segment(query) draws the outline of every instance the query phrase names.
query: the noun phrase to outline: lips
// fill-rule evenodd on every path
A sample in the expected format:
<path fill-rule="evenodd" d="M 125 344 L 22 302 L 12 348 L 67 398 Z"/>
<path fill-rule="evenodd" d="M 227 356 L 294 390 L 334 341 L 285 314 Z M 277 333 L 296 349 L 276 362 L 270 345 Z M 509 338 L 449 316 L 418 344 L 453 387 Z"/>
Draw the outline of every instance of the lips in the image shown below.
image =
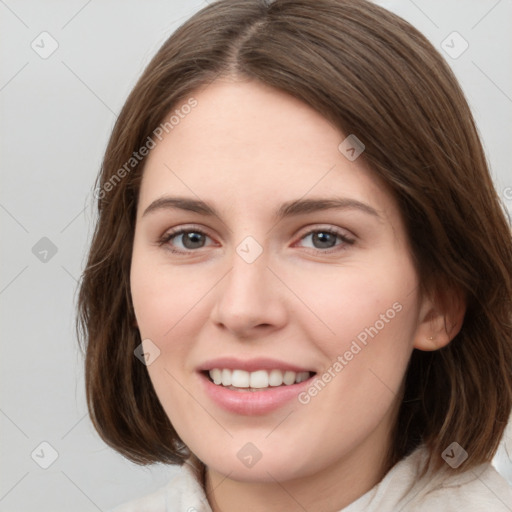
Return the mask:
<path fill-rule="evenodd" d="M 292 401 L 302 391 L 309 385 L 316 372 L 298 365 L 266 358 L 243 360 L 231 358 L 220 358 L 203 363 L 198 369 L 205 394 L 218 406 L 232 413 L 244 415 L 258 415 L 270 413 Z"/>
<path fill-rule="evenodd" d="M 305 367 L 274 359 L 264 358 L 255 358 L 248 360 L 239 359 L 230 357 L 224 357 L 207 361 L 198 367 L 198 371 L 209 371 L 216 368 L 235 370 L 237 369 L 252 372 L 259 370 L 270 370 L 277 369 L 283 371 L 292 371 L 297 373 L 311 371 L 315 372 L 310 368 Z"/>

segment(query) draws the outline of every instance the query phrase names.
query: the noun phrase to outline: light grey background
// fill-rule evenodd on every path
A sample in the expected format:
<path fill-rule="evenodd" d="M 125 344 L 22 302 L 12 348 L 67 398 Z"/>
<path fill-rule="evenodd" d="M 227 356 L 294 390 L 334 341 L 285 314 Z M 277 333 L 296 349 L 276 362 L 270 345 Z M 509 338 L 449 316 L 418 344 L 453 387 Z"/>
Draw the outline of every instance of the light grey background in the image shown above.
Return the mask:
<path fill-rule="evenodd" d="M 2 350 L 0 361 L 1 390 L 0 401 L 0 511 L 103 511 L 117 504 L 145 494 L 164 484 L 174 473 L 175 467 L 141 468 L 123 459 L 100 440 L 87 417 L 84 397 L 82 361 L 74 334 L 75 294 L 93 224 L 92 194 L 93 184 L 117 113 L 146 64 L 171 32 L 206 3 L 199 1 L 143 0 L 73 0 L 65 2 L 0 0 L 0 106 L 0 158 L 1 174 L 0 203 L 1 252 L 0 291 Z M 512 37 L 510 29 L 512 0 L 383 0 L 376 2 L 402 15 L 419 29 L 442 51 L 460 80 L 475 115 L 497 187 L 506 207 L 512 212 L 512 180 L 510 150 L 512 118 Z M 512 464 L 503 444 L 494 463 L 512 484 Z M 59 46 L 47 59 L 39 56 L 50 50 L 54 39 Z M 39 467 L 52 461 L 52 448 L 59 456 L 47 470 Z M 512 451 L 512 431 L 505 440 Z M 470 45 L 457 59 L 465 43 L 454 30 Z M 445 54 L 442 45 L 453 55 Z"/>

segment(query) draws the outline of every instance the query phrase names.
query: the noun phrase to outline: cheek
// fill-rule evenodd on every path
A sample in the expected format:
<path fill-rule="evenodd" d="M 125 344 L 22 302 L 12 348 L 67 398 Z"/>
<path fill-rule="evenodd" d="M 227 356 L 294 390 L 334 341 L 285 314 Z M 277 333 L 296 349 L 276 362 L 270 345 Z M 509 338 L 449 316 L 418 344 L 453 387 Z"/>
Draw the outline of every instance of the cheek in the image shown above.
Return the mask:
<path fill-rule="evenodd" d="M 289 282 L 295 282 L 294 290 L 309 308 L 304 310 L 305 316 L 296 314 L 296 319 L 305 318 L 301 327 L 309 333 L 310 339 L 319 341 L 326 354 L 337 353 L 353 340 L 358 338 L 363 344 L 366 339 L 381 338 L 390 338 L 398 341 L 400 337 L 406 338 L 412 334 L 417 320 L 417 280 L 416 273 L 410 261 L 404 257 L 399 258 L 395 254 L 392 265 L 388 265 L 381 261 L 377 263 L 350 265 L 320 269 L 305 276 L 299 272 L 295 275 L 288 275 Z"/>
<path fill-rule="evenodd" d="M 372 407 L 377 416 L 390 405 L 398 392 L 412 351 L 412 344 L 418 320 L 417 283 L 416 273 L 409 259 L 405 257 L 393 256 L 393 266 L 382 262 L 356 267 L 334 269 L 320 279 L 310 280 L 303 279 L 302 293 L 307 295 L 308 303 L 318 318 L 313 323 L 310 316 L 301 323 L 301 327 L 325 356 L 325 380 L 329 382 L 330 391 L 323 393 L 325 398 L 329 395 L 333 408 L 339 412 L 346 408 L 356 410 L 363 408 L 366 415 Z"/>
<path fill-rule="evenodd" d="M 190 397 L 183 386 L 194 372 L 191 356 L 195 346 L 194 341 L 199 338 L 200 331 L 207 318 L 205 307 L 208 293 L 219 279 L 205 271 L 187 271 L 186 267 L 157 262 L 141 250 L 140 255 L 134 250 L 131 272 L 131 287 L 132 299 L 141 339 L 149 339 L 158 347 L 159 355 L 147 369 L 157 395 L 171 421 L 176 428 L 193 420 L 193 416 L 201 413 L 190 406 Z"/>
<path fill-rule="evenodd" d="M 176 329 L 181 328 L 182 321 L 193 314 L 195 307 L 210 288 L 205 279 L 199 278 L 197 273 L 192 277 L 179 266 L 174 267 L 152 261 L 144 255 L 139 256 L 135 250 L 132 261 L 131 277 L 131 291 L 133 304 L 138 325 L 143 338 L 167 339 Z"/>
<path fill-rule="evenodd" d="M 190 279 L 182 268 L 159 264 L 144 254 L 138 254 L 136 249 L 133 254 L 130 280 L 132 299 L 141 339 L 150 339 L 159 349 L 159 356 L 147 368 L 149 375 L 158 397 L 169 418 L 175 427 L 179 429 L 181 425 L 189 425 L 200 412 L 190 407 L 190 397 L 183 386 L 183 374 L 187 372 L 186 364 L 191 347 L 190 340 L 199 327 L 196 320 L 198 303 L 210 287 L 198 285 L 201 279 Z"/>

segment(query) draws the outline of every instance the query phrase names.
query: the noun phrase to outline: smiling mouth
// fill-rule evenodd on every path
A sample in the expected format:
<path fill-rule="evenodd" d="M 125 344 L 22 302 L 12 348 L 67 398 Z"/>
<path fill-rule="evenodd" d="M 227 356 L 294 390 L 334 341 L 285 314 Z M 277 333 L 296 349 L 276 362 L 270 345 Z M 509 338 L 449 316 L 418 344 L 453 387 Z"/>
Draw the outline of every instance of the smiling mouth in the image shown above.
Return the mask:
<path fill-rule="evenodd" d="M 280 387 L 291 386 L 305 381 L 313 377 L 317 373 L 308 371 L 298 372 L 277 369 L 267 370 L 259 370 L 251 372 L 238 369 L 214 368 L 210 370 L 202 372 L 211 382 L 220 387 L 236 391 L 248 392 L 253 391 L 262 391 Z"/>

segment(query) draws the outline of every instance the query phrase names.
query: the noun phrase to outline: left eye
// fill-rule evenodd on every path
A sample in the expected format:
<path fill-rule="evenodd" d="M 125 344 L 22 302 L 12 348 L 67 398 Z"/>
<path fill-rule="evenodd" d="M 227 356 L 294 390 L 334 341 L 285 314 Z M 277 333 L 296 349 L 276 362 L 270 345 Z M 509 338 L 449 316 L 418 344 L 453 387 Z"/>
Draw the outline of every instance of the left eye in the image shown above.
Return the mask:
<path fill-rule="evenodd" d="M 203 231 L 196 229 L 183 229 L 176 232 L 167 233 L 160 241 L 161 245 L 169 243 L 174 239 L 180 239 L 183 247 L 173 252 L 185 252 L 189 250 L 197 249 L 202 247 L 205 238 L 210 238 Z"/>
<path fill-rule="evenodd" d="M 342 233 L 334 230 L 328 229 L 323 229 L 319 230 L 314 230 L 309 232 L 300 239 L 305 241 L 309 236 L 314 247 L 312 248 L 319 250 L 330 249 L 336 246 L 347 244 L 352 244 L 353 240 L 349 238 Z M 336 241 L 340 238 L 341 243 L 337 244 Z M 321 251 L 324 252 L 331 252 L 329 251 Z"/>
<path fill-rule="evenodd" d="M 210 237 L 203 231 L 199 229 L 182 229 L 177 231 L 166 233 L 159 241 L 159 245 L 169 244 L 173 253 L 185 253 L 199 249 L 204 247 L 206 239 Z M 322 252 L 333 252 L 325 249 L 331 249 L 334 247 L 353 244 L 353 240 L 342 233 L 332 229 L 318 229 L 316 230 L 311 230 L 300 238 L 301 241 L 306 240 L 309 236 L 313 245 L 312 249 Z M 172 242 L 174 239 L 181 240 L 181 247 L 176 247 Z M 336 243 L 338 239 L 342 242 Z"/>

